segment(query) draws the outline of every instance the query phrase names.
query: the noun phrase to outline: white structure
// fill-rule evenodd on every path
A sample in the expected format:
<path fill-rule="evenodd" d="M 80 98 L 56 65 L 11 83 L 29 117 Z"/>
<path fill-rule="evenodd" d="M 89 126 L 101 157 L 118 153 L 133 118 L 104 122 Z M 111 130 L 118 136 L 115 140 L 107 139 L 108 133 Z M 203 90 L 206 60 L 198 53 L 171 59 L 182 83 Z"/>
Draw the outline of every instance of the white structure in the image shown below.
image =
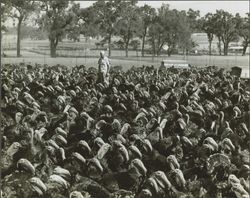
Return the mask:
<path fill-rule="evenodd" d="M 169 68 L 170 67 L 178 68 L 183 69 L 189 69 L 189 65 L 187 61 L 185 60 L 175 60 L 165 59 L 167 60 L 163 60 L 161 63 L 161 67 Z"/>
<path fill-rule="evenodd" d="M 247 79 L 249 79 L 250 78 L 249 73 L 250 72 L 249 68 L 242 68 L 241 74 L 240 78 Z"/>
<path fill-rule="evenodd" d="M 200 51 L 208 51 L 209 45 L 207 35 L 206 33 L 194 33 L 191 35 L 191 39 L 198 45 L 195 48 L 195 50 Z M 237 51 L 238 53 L 242 53 L 243 49 L 242 43 L 242 39 L 241 38 L 236 42 L 230 42 L 229 47 L 229 52 L 233 53 Z M 211 44 L 212 52 L 218 52 L 218 45 L 219 41 L 217 37 L 215 35 Z M 223 54 L 223 44 L 221 40 L 221 48 Z M 250 47 L 248 47 L 246 51 L 246 54 L 249 54 L 249 49 Z"/>

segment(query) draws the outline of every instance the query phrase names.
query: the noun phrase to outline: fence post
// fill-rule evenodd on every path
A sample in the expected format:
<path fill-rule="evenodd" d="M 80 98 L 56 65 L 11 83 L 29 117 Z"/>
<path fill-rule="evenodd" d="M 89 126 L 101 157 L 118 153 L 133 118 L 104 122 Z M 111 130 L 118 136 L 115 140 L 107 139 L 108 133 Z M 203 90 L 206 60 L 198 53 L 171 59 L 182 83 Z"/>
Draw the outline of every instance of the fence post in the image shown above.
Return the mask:
<path fill-rule="evenodd" d="M 237 66 L 237 50 L 235 50 L 235 66 Z"/>
<path fill-rule="evenodd" d="M 44 54 L 44 66 L 45 64 L 45 52 Z"/>
<path fill-rule="evenodd" d="M 84 48 L 85 54 L 85 66 L 86 64 L 86 48 Z"/>

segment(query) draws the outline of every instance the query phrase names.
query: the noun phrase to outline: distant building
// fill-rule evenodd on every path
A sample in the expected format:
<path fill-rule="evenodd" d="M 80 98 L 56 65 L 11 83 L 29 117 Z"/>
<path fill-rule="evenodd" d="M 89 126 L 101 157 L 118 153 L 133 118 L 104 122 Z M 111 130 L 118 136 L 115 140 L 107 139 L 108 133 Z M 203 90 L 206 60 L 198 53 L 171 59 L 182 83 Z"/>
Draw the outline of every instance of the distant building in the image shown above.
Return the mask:
<path fill-rule="evenodd" d="M 237 53 L 241 54 L 243 51 L 243 46 L 229 46 L 229 52 L 232 53 Z M 250 54 L 250 46 L 248 46 L 246 50 L 246 54 Z"/>
<path fill-rule="evenodd" d="M 209 46 L 208 40 L 207 38 L 207 34 L 205 33 L 193 33 L 191 36 L 191 38 L 197 45 L 194 50 L 197 50 L 199 52 L 208 52 Z M 217 42 L 218 44 L 218 40 L 215 36 L 212 42 L 212 46 L 211 44 L 212 51 L 216 52 L 218 51 L 218 47 Z"/>

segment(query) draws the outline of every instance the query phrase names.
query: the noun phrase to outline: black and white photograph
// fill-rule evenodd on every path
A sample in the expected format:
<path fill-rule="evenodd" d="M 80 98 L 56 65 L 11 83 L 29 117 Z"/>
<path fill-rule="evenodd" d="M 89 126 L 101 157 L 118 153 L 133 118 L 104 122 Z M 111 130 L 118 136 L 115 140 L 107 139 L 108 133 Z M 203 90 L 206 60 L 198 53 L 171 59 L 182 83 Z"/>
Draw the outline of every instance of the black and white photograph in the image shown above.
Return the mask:
<path fill-rule="evenodd" d="M 250 58 L 250 20 L 249 1 L 232 0 L 228 1 L 179 1 L 101 0 L 83 1 L 63 0 L 1 0 L 0 45 L 1 64 L 0 119 L 1 126 L 0 145 L 0 197 L 5 198 L 250 198 Z"/>

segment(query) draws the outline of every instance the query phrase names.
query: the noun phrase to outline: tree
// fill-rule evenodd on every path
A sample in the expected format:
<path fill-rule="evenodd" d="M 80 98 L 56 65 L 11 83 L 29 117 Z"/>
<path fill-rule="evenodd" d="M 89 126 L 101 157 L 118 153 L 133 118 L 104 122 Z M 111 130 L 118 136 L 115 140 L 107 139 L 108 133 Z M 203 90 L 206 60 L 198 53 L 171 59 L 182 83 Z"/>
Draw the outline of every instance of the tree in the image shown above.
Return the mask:
<path fill-rule="evenodd" d="M 68 38 L 72 40 L 77 41 L 79 40 L 80 35 L 84 35 L 86 39 L 91 36 L 92 37 L 97 37 L 99 34 L 99 26 L 96 22 L 97 20 L 94 8 L 91 5 L 90 7 L 84 8 L 77 8 L 76 16 L 73 23 L 71 23 L 71 27 L 67 28 L 67 34 Z"/>
<path fill-rule="evenodd" d="M 191 32 L 196 32 L 200 30 L 199 24 L 198 20 L 200 16 L 200 11 L 198 10 L 194 10 L 190 8 L 187 12 L 186 14 L 187 16 L 190 28 L 193 31 Z"/>
<path fill-rule="evenodd" d="M 155 16 L 154 20 L 153 18 L 153 23 L 150 25 L 148 35 L 149 39 L 148 37 L 149 44 L 150 43 L 153 56 L 155 56 L 159 50 L 160 46 L 160 41 L 162 38 L 162 36 L 164 32 L 163 28 L 160 23 L 157 19 L 158 19 L 158 16 Z"/>
<path fill-rule="evenodd" d="M 161 7 L 161 8 L 158 9 L 156 14 L 152 21 L 152 24 L 150 25 L 148 35 L 149 39 L 148 39 L 152 49 L 153 55 L 159 55 L 161 51 L 163 46 L 167 43 L 169 45 L 167 46 L 172 46 L 175 41 L 174 41 L 176 34 L 175 36 L 174 29 L 171 33 L 170 27 L 171 21 L 170 23 L 171 14 L 169 9 L 169 5 L 165 4 L 164 3 Z M 167 51 L 169 52 L 172 50 L 171 49 Z"/>
<path fill-rule="evenodd" d="M 178 42 L 180 39 L 180 34 L 183 28 L 181 25 L 181 20 L 183 20 L 179 16 L 180 13 L 175 9 L 174 10 L 170 10 L 166 13 L 164 13 L 165 17 L 164 22 L 163 24 L 166 32 L 166 42 L 168 46 L 167 54 L 170 56 L 178 43 Z M 182 33 L 185 34 L 185 32 Z M 187 23 L 186 25 L 188 25 Z"/>
<path fill-rule="evenodd" d="M 250 43 L 250 13 L 247 13 L 247 16 L 249 17 L 242 18 L 241 21 L 239 28 L 239 34 L 243 39 L 242 46 L 243 44 L 243 49 L 242 56 L 244 56 L 246 52 L 246 50 L 248 46 Z"/>
<path fill-rule="evenodd" d="M 96 37 L 100 35 L 100 31 L 99 24 L 97 22 L 97 17 L 95 11 L 96 10 L 92 7 L 88 7 L 80 10 L 80 33 L 84 35 L 86 38 L 91 37 Z"/>
<path fill-rule="evenodd" d="M 125 49 L 124 45 L 125 47 L 124 41 L 121 39 L 117 41 L 114 41 L 115 46 L 117 46 L 120 50 L 124 50 Z"/>
<path fill-rule="evenodd" d="M 122 9 L 122 0 L 110 0 L 106 1 L 100 0 L 93 4 L 93 8 L 95 12 L 96 18 L 95 24 L 96 23 L 99 25 L 100 29 L 100 35 L 104 37 L 107 41 L 108 42 L 108 46 L 109 56 L 111 56 L 111 50 L 112 36 L 114 36 L 116 31 L 116 26 L 117 22 L 120 18 L 120 14 Z"/>
<path fill-rule="evenodd" d="M 117 26 L 117 35 L 119 35 L 123 40 L 125 49 L 126 57 L 128 57 L 128 50 L 129 44 L 134 35 L 138 32 L 139 29 L 138 29 L 140 22 L 139 20 L 138 9 L 135 5 L 137 3 L 134 1 L 125 1 L 121 4 L 123 4 L 123 8 L 121 12 L 121 17 L 119 21 L 118 19 Z"/>
<path fill-rule="evenodd" d="M 129 44 L 132 48 L 132 49 L 136 51 L 136 54 L 138 58 L 138 49 L 140 45 L 140 41 L 138 40 L 132 40 Z"/>
<path fill-rule="evenodd" d="M 216 13 L 214 15 L 215 19 L 214 26 L 214 32 L 216 36 L 217 37 L 219 42 L 218 43 L 219 55 L 223 54 L 222 53 L 221 45 L 222 35 L 222 28 L 221 30 L 222 26 L 221 27 L 222 19 L 222 14 L 223 10 L 216 10 Z"/>
<path fill-rule="evenodd" d="M 143 58 L 144 56 L 144 54 L 145 42 L 149 27 L 151 25 L 156 14 L 156 12 L 154 8 L 150 7 L 150 6 L 145 4 L 145 5 L 139 8 L 139 13 L 141 20 L 141 25 L 139 26 L 141 29 L 142 30 L 138 32 L 139 37 L 142 39 L 142 43 L 141 54 Z"/>
<path fill-rule="evenodd" d="M 178 25 L 176 31 L 177 31 L 178 41 L 178 47 L 182 49 L 184 53 L 189 53 L 189 52 L 195 45 L 194 41 L 191 38 L 191 34 L 194 30 L 194 28 L 196 28 L 196 23 L 194 27 L 194 25 L 193 23 L 195 22 L 196 18 L 190 19 L 190 11 L 191 13 L 190 9 L 187 14 L 185 11 L 177 12 L 177 14 L 178 22 L 177 20 Z M 196 12 L 192 14 L 196 14 L 200 12 Z"/>
<path fill-rule="evenodd" d="M 80 40 L 80 28 L 76 26 L 75 28 L 71 29 L 70 30 L 67 34 L 67 38 L 72 41 L 77 42 L 81 41 Z"/>
<path fill-rule="evenodd" d="M 238 36 L 238 28 L 240 23 L 239 16 L 236 15 L 235 17 L 231 14 L 230 13 L 223 10 L 219 10 L 221 11 L 219 12 L 221 16 L 220 17 L 221 39 L 223 44 L 224 50 L 224 55 L 227 55 L 228 53 L 228 51 L 229 43 L 233 41 L 237 40 Z"/>
<path fill-rule="evenodd" d="M 68 39 L 74 41 L 74 42 L 78 41 L 79 43 L 80 39 L 81 25 L 79 22 L 80 21 L 79 18 L 81 12 L 80 9 L 80 4 L 72 4 L 72 8 L 71 6 L 70 11 L 74 13 L 75 15 L 76 16 L 72 17 L 72 21 L 68 24 L 68 26 L 65 30 Z"/>
<path fill-rule="evenodd" d="M 28 34 L 31 39 L 34 40 L 44 40 L 48 38 L 47 33 L 36 27 L 35 28 L 33 27 Z"/>
<path fill-rule="evenodd" d="M 33 40 L 43 40 L 47 38 L 47 36 L 45 32 L 43 32 L 36 27 L 30 26 L 23 24 L 21 28 L 20 35 L 20 40 L 22 40 L 28 38 L 32 39 Z M 7 30 L 9 32 L 16 32 L 17 30 L 17 28 L 15 27 L 8 27 Z"/>
<path fill-rule="evenodd" d="M 7 1 L 8 2 L 1 3 L 0 9 L 1 17 L 1 25 L 0 40 L 1 46 L 2 44 L 2 40 L 3 32 L 7 32 L 7 28 L 4 23 L 5 23 L 5 22 L 10 14 L 11 10 L 11 7 L 9 2 Z M 2 49 L 1 47 L 0 50 Z M 1 50 L 0 52 L 1 54 Z"/>
<path fill-rule="evenodd" d="M 177 11 L 176 9 L 172 10 L 169 9 L 169 5 L 164 4 L 156 11 L 158 11 L 156 15 L 153 20 L 152 24 L 150 25 L 148 34 L 149 38 L 149 42 L 151 45 L 152 50 L 154 55 L 159 55 L 161 52 L 163 46 L 167 45 L 168 47 L 167 53 L 169 57 L 174 51 L 178 45 L 182 45 L 182 47 L 187 49 L 191 42 L 191 32 L 188 19 L 185 11 Z"/>
<path fill-rule="evenodd" d="M 200 21 L 201 25 L 201 29 L 207 34 L 207 36 L 209 44 L 209 55 L 211 55 L 211 47 L 215 32 L 214 24 L 215 22 L 215 18 L 213 14 L 211 13 L 207 13 L 204 18 L 203 16 Z"/>
<path fill-rule="evenodd" d="M 54 1 L 47 0 L 43 0 L 42 3 L 41 7 L 45 13 L 37 20 L 39 27 L 47 32 L 50 44 L 50 53 L 51 57 L 56 57 L 56 51 L 58 43 L 64 37 L 67 30 L 67 28 L 71 28 L 71 23 L 74 22 L 74 17 L 76 17 L 76 10 L 75 10 L 77 7 L 73 2 L 70 7 L 69 4 L 68 0 L 52 0 Z"/>
<path fill-rule="evenodd" d="M 1 4 L 0 8 L 1 18 L 1 32 L 3 31 L 7 31 L 7 28 L 4 23 L 5 23 L 6 19 L 7 20 L 11 13 L 11 5 L 9 1 L 2 1 Z"/>
<path fill-rule="evenodd" d="M 31 13 L 35 11 L 37 7 L 37 3 L 33 0 L 9 0 L 9 2 L 12 8 L 12 10 L 10 14 L 10 16 L 18 21 L 17 28 L 17 57 L 20 57 L 21 55 L 20 51 L 21 39 L 21 27 L 23 22 L 29 17 Z"/>

